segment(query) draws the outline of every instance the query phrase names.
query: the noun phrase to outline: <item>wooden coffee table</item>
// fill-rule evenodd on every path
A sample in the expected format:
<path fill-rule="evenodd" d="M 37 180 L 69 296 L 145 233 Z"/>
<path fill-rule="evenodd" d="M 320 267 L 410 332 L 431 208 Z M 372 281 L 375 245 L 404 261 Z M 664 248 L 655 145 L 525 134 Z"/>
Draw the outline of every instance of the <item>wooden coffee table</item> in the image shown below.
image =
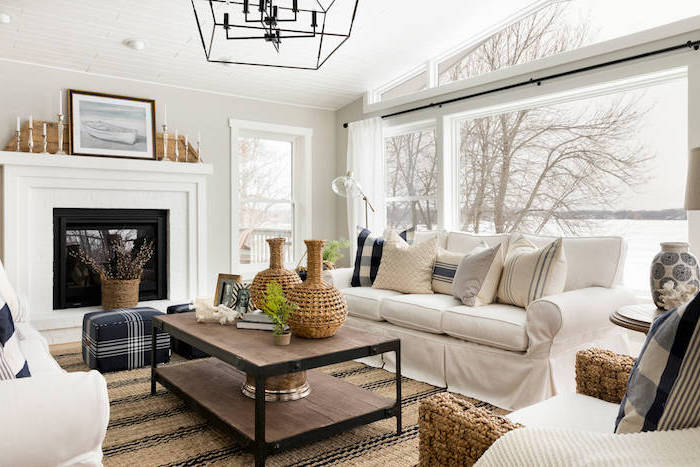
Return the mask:
<path fill-rule="evenodd" d="M 254 452 L 256 466 L 264 465 L 267 456 L 383 419 L 395 417 L 397 435 L 402 432 L 401 411 L 401 370 L 400 341 L 344 327 L 334 336 L 326 339 L 312 340 L 293 337 L 290 346 L 273 346 L 271 333 L 261 331 L 240 330 L 232 326 L 197 323 L 193 313 L 180 314 L 153 317 L 152 346 L 156 346 L 156 331 L 164 331 L 214 357 L 159 368 L 152 361 L 151 393 L 155 395 L 157 382 L 179 395 L 204 415 L 233 432 Z M 268 377 L 317 368 L 388 352 L 396 352 L 396 399 L 392 400 L 316 370 L 307 372 L 311 393 L 306 398 L 285 402 L 265 402 L 265 381 Z M 243 395 L 241 389 L 248 373 L 255 378 L 255 400 Z"/>

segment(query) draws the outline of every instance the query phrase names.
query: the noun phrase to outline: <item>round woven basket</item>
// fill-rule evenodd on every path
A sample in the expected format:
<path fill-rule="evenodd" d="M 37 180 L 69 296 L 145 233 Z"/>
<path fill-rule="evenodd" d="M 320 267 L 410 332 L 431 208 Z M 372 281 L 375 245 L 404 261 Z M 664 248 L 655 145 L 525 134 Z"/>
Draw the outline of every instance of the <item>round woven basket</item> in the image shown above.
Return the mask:
<path fill-rule="evenodd" d="M 283 268 L 283 247 L 287 239 L 283 238 L 266 239 L 270 249 L 270 267 L 256 275 L 250 287 L 252 300 L 257 308 L 261 308 L 267 284 L 272 281 L 279 283 L 282 288 L 284 295 L 287 296 L 288 292 L 296 285 L 301 284 L 301 280 L 296 272 L 288 270 Z"/>
<path fill-rule="evenodd" d="M 136 307 L 138 303 L 139 293 L 140 278 L 129 280 L 120 280 L 108 279 L 101 273 L 101 294 L 102 308 L 106 310 L 125 308 L 131 308 Z"/>
<path fill-rule="evenodd" d="M 289 318 L 289 326 L 295 335 L 306 338 L 324 338 L 333 336 L 344 323 L 347 316 L 347 307 L 345 299 L 338 289 L 322 280 L 322 251 L 324 240 L 305 240 L 308 253 L 307 278 L 305 282 L 294 287 L 287 296 L 288 300 L 298 305 L 299 309 Z"/>

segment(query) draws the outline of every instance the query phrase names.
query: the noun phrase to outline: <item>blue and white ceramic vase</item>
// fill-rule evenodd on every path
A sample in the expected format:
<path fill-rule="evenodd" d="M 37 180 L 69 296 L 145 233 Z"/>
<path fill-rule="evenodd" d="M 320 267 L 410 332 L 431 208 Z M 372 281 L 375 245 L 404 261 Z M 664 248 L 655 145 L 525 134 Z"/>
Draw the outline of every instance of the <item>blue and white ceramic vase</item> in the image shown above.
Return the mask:
<path fill-rule="evenodd" d="M 681 285 L 691 285 L 700 288 L 700 270 L 697 258 L 690 252 L 688 243 L 680 242 L 670 242 L 668 243 L 661 243 L 662 250 L 655 257 L 652 263 L 651 272 L 651 290 L 654 303 L 658 308 L 663 309 L 663 303 L 660 299 L 661 292 L 665 284 L 669 282 L 673 283 L 675 288 Z"/>

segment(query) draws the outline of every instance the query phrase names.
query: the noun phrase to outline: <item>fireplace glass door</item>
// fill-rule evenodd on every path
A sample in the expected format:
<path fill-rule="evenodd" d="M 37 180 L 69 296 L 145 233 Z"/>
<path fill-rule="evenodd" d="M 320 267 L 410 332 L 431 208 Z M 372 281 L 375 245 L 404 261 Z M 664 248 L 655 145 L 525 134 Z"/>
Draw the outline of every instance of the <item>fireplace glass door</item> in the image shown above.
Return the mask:
<path fill-rule="evenodd" d="M 54 308 L 59 309 L 101 305 L 100 275 L 74 256 L 81 249 L 98 263 L 104 265 L 115 259 L 110 256 L 110 245 L 116 240 L 121 239 L 129 252 L 133 253 L 149 242 L 154 243 L 154 256 L 145 264 L 139 290 L 139 301 L 167 299 L 167 211 L 155 210 L 70 209 L 54 209 Z"/>

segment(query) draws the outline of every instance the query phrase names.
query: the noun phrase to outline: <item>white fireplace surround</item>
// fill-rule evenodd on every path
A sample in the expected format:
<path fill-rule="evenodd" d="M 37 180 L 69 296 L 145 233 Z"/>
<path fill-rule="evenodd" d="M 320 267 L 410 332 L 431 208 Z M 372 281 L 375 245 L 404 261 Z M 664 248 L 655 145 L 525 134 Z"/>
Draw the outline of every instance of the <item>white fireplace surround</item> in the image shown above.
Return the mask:
<path fill-rule="evenodd" d="M 10 279 L 18 292 L 29 301 L 32 325 L 38 329 L 53 343 L 77 341 L 81 338 L 82 317 L 86 312 L 101 309 L 97 307 L 57 310 L 53 309 L 53 208 L 131 209 L 157 209 L 169 211 L 168 240 L 168 300 L 140 304 L 163 309 L 170 303 L 186 301 L 206 290 L 207 252 L 206 178 L 212 171 L 212 165 L 80 156 L 30 155 L 26 153 L 0 152 L 0 165 L 2 169 L 2 259 Z"/>

